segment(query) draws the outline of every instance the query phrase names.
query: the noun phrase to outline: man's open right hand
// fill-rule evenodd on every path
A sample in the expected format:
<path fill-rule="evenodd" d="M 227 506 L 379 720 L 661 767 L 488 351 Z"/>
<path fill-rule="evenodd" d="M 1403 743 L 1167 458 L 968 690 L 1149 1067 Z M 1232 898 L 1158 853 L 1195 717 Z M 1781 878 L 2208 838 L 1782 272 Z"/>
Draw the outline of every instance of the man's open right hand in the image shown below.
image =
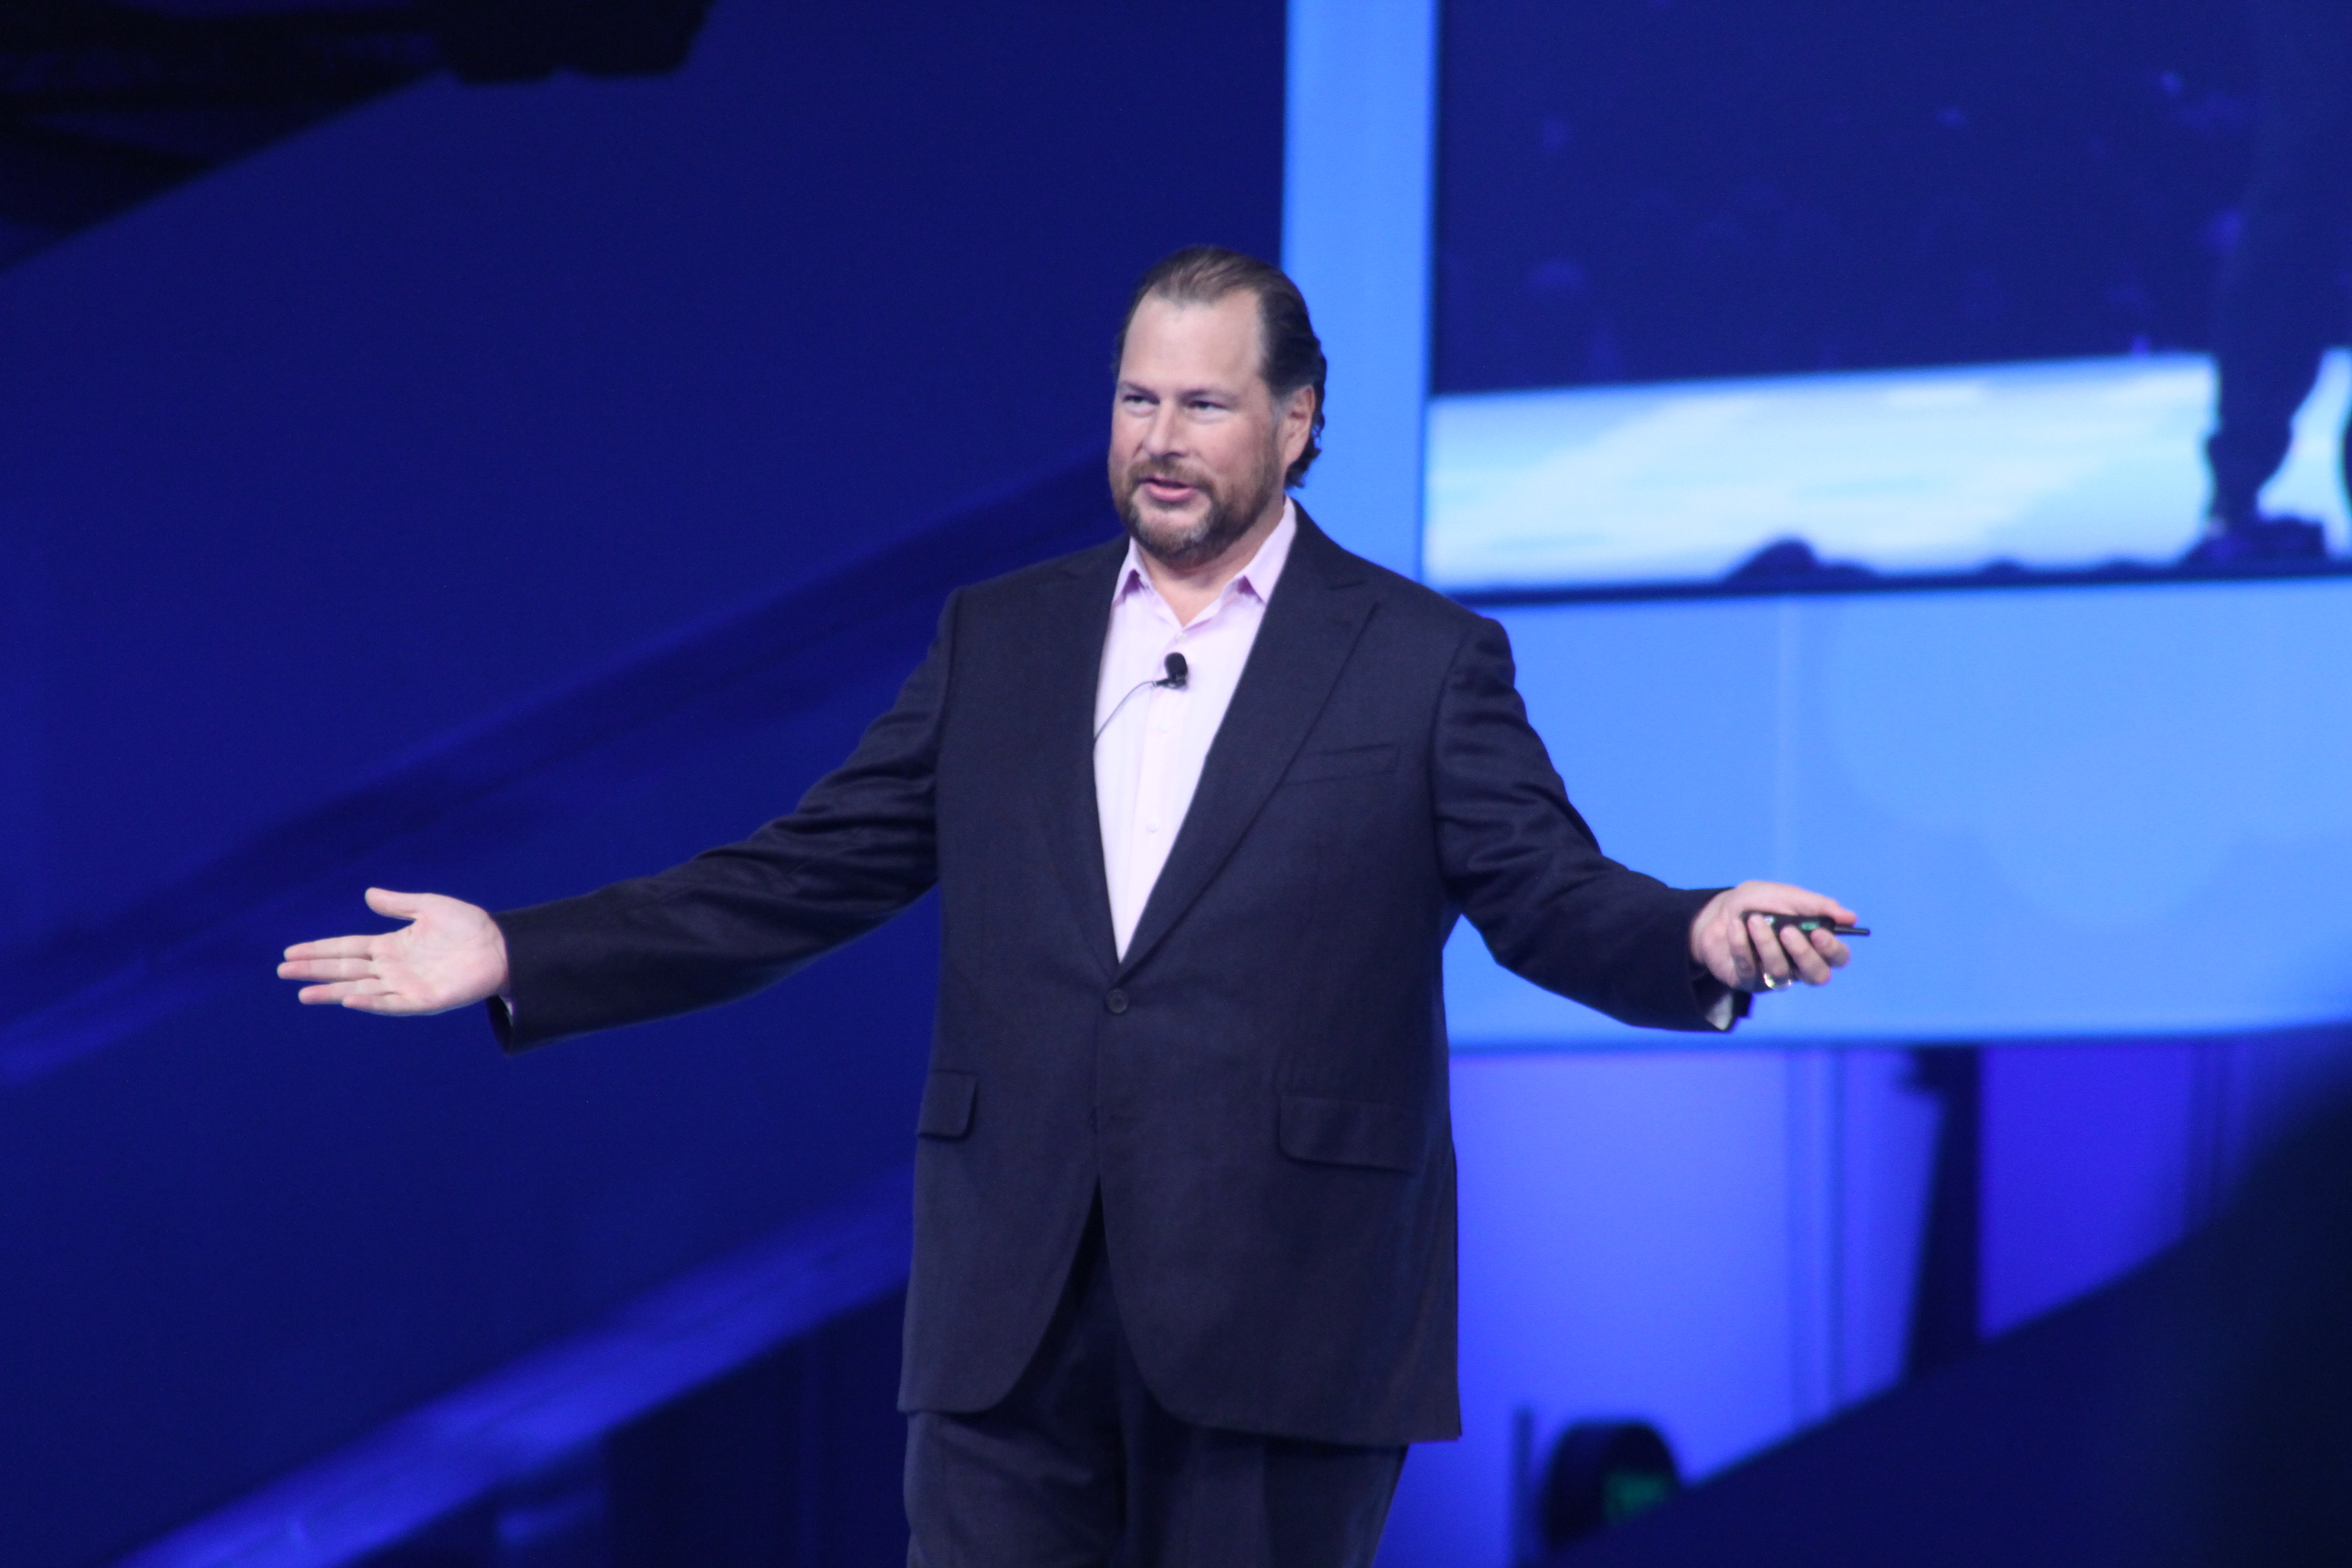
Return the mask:
<path fill-rule="evenodd" d="M 395 931 L 302 942 L 288 948 L 278 972 L 280 978 L 306 983 L 298 998 L 305 1005 L 334 1005 L 389 1016 L 426 1016 L 478 1003 L 501 991 L 509 976 L 503 933 L 484 909 L 438 894 L 413 894 L 370 889 L 365 900 L 375 912 L 410 922 Z"/>

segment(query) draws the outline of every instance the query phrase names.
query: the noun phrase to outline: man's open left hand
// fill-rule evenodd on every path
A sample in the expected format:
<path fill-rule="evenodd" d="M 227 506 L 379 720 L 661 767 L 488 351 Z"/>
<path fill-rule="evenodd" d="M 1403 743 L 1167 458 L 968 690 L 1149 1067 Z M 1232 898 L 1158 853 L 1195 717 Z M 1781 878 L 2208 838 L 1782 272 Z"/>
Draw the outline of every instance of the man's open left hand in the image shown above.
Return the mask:
<path fill-rule="evenodd" d="M 1801 980 L 1813 986 L 1827 984 L 1834 969 L 1846 965 L 1852 954 L 1846 943 L 1823 928 L 1802 933 L 1792 926 L 1774 931 L 1766 916 L 1773 914 L 1822 917 L 1847 925 L 1857 923 L 1855 913 L 1832 899 L 1792 885 L 1750 880 L 1716 895 L 1696 915 L 1690 932 L 1692 960 L 1727 986 L 1747 991 L 1775 990 Z"/>

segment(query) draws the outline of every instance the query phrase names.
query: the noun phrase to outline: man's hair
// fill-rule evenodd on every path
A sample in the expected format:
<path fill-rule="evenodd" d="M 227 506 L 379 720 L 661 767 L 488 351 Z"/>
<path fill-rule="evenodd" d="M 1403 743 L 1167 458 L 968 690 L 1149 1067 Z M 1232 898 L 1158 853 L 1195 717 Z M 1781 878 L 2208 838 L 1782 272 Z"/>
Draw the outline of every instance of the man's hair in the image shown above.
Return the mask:
<path fill-rule="evenodd" d="M 1313 389 L 1313 410 L 1307 445 L 1285 474 L 1286 486 L 1299 486 L 1319 452 L 1323 426 L 1327 362 L 1300 290 L 1281 269 L 1249 255 L 1214 246 L 1194 246 L 1170 254 L 1147 271 L 1134 291 L 1115 342 L 1113 366 L 1115 374 L 1135 312 L 1147 299 L 1157 298 L 1176 304 L 1213 304 L 1237 290 L 1248 289 L 1257 300 L 1263 353 L 1261 374 L 1277 407 L 1300 388 Z"/>

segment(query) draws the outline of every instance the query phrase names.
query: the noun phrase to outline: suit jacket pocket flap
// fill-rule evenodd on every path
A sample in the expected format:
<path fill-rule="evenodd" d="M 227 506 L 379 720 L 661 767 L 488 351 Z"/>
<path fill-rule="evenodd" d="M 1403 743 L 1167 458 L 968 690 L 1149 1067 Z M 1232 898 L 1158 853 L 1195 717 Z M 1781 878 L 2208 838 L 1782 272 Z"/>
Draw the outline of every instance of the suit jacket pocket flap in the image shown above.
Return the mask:
<path fill-rule="evenodd" d="M 1412 1173 L 1422 1168 L 1425 1141 L 1423 1118 L 1403 1108 L 1384 1103 L 1300 1096 L 1283 1096 L 1280 1106 L 1279 1143 L 1284 1152 L 1298 1160 L 1373 1167 Z"/>
<path fill-rule="evenodd" d="M 934 1069 L 929 1073 L 919 1111 L 918 1131 L 921 1136 L 951 1139 L 964 1137 L 970 1128 L 976 1094 L 976 1076 L 968 1073 Z"/>
<path fill-rule="evenodd" d="M 1291 784 L 1392 772 L 1397 764 L 1398 750 L 1393 743 L 1379 743 L 1341 749 L 1308 752 L 1298 757 L 1285 775 L 1285 782 Z"/>

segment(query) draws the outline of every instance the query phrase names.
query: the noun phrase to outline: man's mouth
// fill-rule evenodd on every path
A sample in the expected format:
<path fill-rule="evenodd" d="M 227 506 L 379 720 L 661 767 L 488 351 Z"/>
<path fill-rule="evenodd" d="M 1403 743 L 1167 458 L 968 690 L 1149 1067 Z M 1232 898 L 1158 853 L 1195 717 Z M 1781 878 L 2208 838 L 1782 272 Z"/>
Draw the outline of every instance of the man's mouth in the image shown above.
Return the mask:
<path fill-rule="evenodd" d="M 1165 476 L 1147 476 L 1137 484 L 1137 489 L 1162 506 L 1181 506 L 1196 493 L 1196 487 L 1181 479 Z"/>

